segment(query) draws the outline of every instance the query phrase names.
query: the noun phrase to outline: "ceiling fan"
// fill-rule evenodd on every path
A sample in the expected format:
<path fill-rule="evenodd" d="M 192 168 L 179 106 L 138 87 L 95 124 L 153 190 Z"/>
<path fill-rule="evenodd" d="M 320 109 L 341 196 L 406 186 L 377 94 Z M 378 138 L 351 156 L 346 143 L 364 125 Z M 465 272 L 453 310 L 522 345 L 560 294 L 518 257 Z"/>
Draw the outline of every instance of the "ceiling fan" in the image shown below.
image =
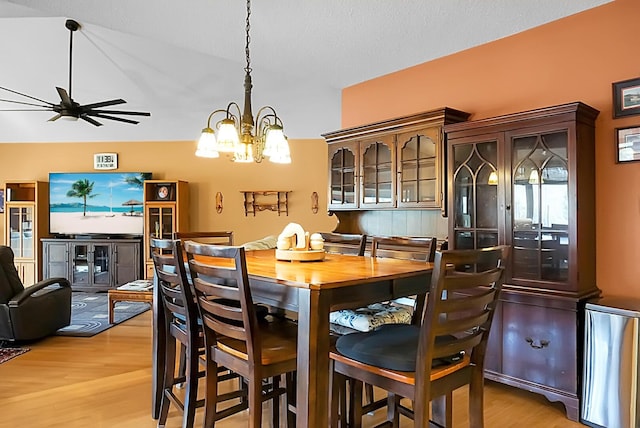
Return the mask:
<path fill-rule="evenodd" d="M 48 120 L 54 121 L 60 118 L 65 118 L 75 120 L 79 118 L 84 120 L 96 126 L 102 126 L 102 124 L 93 118 L 98 118 L 118 121 L 133 124 L 138 124 L 139 122 L 128 118 L 118 117 L 118 115 L 143 116 L 149 116 L 151 114 L 147 112 L 112 110 L 105 110 L 102 108 L 127 103 L 122 99 L 114 99 L 105 101 L 82 105 L 73 100 L 72 95 L 72 69 L 73 33 L 81 27 L 79 23 L 74 20 L 68 19 L 64 26 L 70 31 L 69 54 L 69 79 L 68 92 L 63 88 L 55 87 L 60 97 L 60 103 L 53 103 L 10 89 L 0 86 L 0 89 L 45 104 L 4 99 L 0 99 L 0 101 L 29 106 L 40 107 L 36 109 L 2 109 L 1 111 L 52 111 L 57 114 Z"/>

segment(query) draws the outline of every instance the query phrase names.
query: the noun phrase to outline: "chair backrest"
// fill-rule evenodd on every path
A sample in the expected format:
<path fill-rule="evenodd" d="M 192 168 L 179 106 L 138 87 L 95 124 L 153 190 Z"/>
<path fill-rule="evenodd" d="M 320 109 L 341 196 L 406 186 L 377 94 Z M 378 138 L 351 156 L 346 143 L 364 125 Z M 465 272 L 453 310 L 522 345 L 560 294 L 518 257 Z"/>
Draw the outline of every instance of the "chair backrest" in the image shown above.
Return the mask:
<path fill-rule="evenodd" d="M 24 287 L 21 281 L 14 263 L 14 254 L 11 248 L 7 246 L 0 246 L 0 304 L 5 304 L 12 298 L 24 290 Z"/>
<path fill-rule="evenodd" d="M 218 344 L 217 338 L 221 336 L 239 341 L 246 347 L 247 357 L 250 366 L 259 367 L 262 359 L 260 341 L 258 333 L 258 322 L 249 286 L 244 247 L 240 247 L 203 244 L 192 241 L 183 241 L 183 247 L 186 254 L 193 285 L 205 332 L 205 342 L 208 349 Z M 178 249 L 178 254 L 182 254 L 182 249 Z"/>
<path fill-rule="evenodd" d="M 437 242 L 436 237 L 373 237 L 372 243 L 371 256 L 376 257 L 391 258 L 431 262 L 434 260 Z"/>
<path fill-rule="evenodd" d="M 485 350 L 494 311 L 502 286 L 508 249 L 507 245 L 476 250 L 454 250 L 437 252 L 426 306 L 422 320 L 417 362 L 416 385 L 419 377 L 428 376 L 434 360 L 450 357 L 463 352 L 470 356 L 472 364 L 481 371 L 483 367 Z"/>
<path fill-rule="evenodd" d="M 363 234 L 348 234 L 324 232 L 321 235 L 324 241 L 324 249 L 326 253 L 343 254 L 348 254 L 361 256 L 364 255 L 367 235 Z"/>
<path fill-rule="evenodd" d="M 205 243 L 232 246 L 234 243 L 233 231 L 195 231 L 191 232 L 174 232 L 173 237 L 175 239 L 179 239 L 183 241 L 190 240 L 201 243 Z"/>
<path fill-rule="evenodd" d="M 162 300 L 162 305 L 165 314 L 164 318 L 167 326 L 167 331 L 171 331 L 172 335 L 180 338 L 184 341 L 188 340 L 188 336 L 195 338 L 199 332 L 198 321 L 198 309 L 196 305 L 194 293 L 189 283 L 181 254 L 175 249 L 181 247 L 180 240 L 168 240 L 152 238 L 150 242 L 151 252 L 157 279 L 158 295 Z M 175 326 L 181 326 L 177 330 Z"/>

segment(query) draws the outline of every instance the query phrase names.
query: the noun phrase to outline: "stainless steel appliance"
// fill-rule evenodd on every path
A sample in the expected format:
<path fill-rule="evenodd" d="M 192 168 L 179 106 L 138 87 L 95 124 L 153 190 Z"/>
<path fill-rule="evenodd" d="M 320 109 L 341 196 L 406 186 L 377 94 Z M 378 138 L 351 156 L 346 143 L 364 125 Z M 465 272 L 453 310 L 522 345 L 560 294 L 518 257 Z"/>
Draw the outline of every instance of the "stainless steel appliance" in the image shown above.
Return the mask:
<path fill-rule="evenodd" d="M 581 415 L 581 422 L 592 427 L 621 428 L 640 427 L 638 412 L 640 405 L 638 392 L 639 382 L 638 372 L 640 368 L 639 364 L 640 328 L 640 299 L 611 296 L 587 302 L 585 309 L 585 333 Z"/>

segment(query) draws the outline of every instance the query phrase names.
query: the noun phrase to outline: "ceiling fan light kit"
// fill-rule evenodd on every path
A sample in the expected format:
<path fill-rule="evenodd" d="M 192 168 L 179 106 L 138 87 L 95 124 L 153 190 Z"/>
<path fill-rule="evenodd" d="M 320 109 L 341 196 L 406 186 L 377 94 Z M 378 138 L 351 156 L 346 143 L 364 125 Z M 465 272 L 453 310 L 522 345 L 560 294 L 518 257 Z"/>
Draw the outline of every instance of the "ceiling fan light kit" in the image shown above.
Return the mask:
<path fill-rule="evenodd" d="M 251 13 L 250 0 L 246 0 L 247 10 L 245 31 L 246 37 L 245 51 L 246 59 L 244 86 L 245 91 L 244 104 L 242 114 L 238 104 L 234 102 L 229 103 L 226 109 L 216 109 L 209 115 L 206 126 L 202 131 L 195 154 L 199 157 L 217 158 L 220 152 L 233 153 L 233 161 L 244 163 L 261 162 L 266 156 L 271 162 L 287 164 L 291 163 L 290 151 L 287 139 L 283 132 L 283 123 L 272 106 L 265 106 L 259 109 L 255 121 L 252 113 L 251 98 L 252 85 L 249 47 L 250 39 L 250 17 Z M 224 118 L 211 126 L 212 117 L 219 113 L 224 114 Z"/>
<path fill-rule="evenodd" d="M 65 27 L 69 30 L 70 34 L 69 43 L 69 73 L 68 92 L 65 88 L 56 87 L 60 99 L 60 103 L 53 103 L 7 88 L 0 86 L 1 90 L 21 96 L 40 103 L 29 102 L 4 99 L 0 99 L 0 101 L 32 107 L 38 107 L 27 109 L 2 109 L 1 111 L 52 111 L 57 114 L 49 119 L 49 121 L 54 121 L 61 119 L 74 121 L 80 119 L 88 122 L 95 126 L 102 126 L 102 123 L 93 118 L 97 118 L 117 121 L 132 124 L 138 124 L 138 121 L 119 116 L 151 116 L 148 112 L 116 110 L 105 110 L 102 108 L 127 103 L 122 99 L 115 99 L 82 105 L 72 99 L 72 93 L 73 38 L 73 34 L 81 28 L 80 24 L 75 20 L 69 19 L 65 21 Z"/>

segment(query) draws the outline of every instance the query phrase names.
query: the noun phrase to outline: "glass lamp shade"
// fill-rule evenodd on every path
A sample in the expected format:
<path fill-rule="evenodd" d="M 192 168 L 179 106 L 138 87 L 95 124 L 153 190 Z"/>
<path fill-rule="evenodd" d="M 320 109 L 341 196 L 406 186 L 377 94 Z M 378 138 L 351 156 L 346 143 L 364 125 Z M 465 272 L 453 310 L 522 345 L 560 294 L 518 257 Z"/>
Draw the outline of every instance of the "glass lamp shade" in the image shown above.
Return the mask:
<path fill-rule="evenodd" d="M 263 154 L 266 158 L 268 156 L 271 162 L 287 164 L 291 162 L 290 152 L 288 142 L 284 134 L 281 126 L 277 125 L 272 125 L 267 131 L 266 135 L 265 148 Z"/>
<path fill-rule="evenodd" d="M 239 151 L 240 141 L 238 131 L 233 120 L 228 118 L 222 120 L 218 125 L 217 148 L 218 152 L 227 152 L 231 153 Z"/>
<path fill-rule="evenodd" d="M 488 184 L 491 185 L 497 185 L 498 183 L 498 177 L 496 171 L 492 171 L 489 176 L 488 180 Z"/>
<path fill-rule="evenodd" d="M 254 162 L 253 149 L 253 144 L 245 143 L 241 143 L 238 150 L 234 154 L 234 162 L 243 163 L 250 163 Z"/>
<path fill-rule="evenodd" d="M 200 157 L 211 158 L 215 158 L 219 157 L 215 135 L 213 129 L 209 128 L 204 128 L 199 139 L 196 152 L 196 156 Z"/>

